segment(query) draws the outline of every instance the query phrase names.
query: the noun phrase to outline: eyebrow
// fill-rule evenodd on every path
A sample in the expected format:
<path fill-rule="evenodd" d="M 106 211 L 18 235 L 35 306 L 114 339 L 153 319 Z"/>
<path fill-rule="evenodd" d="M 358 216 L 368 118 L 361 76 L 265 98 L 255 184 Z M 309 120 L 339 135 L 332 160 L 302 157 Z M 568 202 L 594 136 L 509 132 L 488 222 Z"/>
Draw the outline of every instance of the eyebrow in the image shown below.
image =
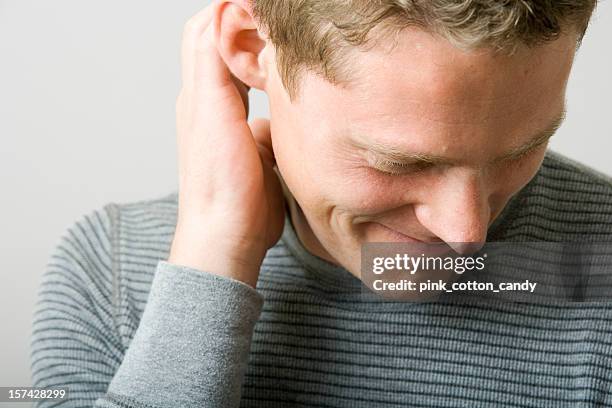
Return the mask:
<path fill-rule="evenodd" d="M 446 157 L 424 153 L 410 153 L 400 150 L 395 147 L 376 142 L 369 144 L 364 144 L 360 141 L 354 139 L 352 143 L 359 147 L 369 150 L 384 159 L 402 164 L 426 164 L 431 165 L 452 164 L 456 164 L 455 160 Z M 556 116 L 552 122 L 543 130 L 539 132 L 528 142 L 494 159 L 494 163 L 518 158 L 539 146 L 547 142 L 557 131 L 563 123 L 566 117 L 566 109 L 564 107 L 560 114 Z"/>

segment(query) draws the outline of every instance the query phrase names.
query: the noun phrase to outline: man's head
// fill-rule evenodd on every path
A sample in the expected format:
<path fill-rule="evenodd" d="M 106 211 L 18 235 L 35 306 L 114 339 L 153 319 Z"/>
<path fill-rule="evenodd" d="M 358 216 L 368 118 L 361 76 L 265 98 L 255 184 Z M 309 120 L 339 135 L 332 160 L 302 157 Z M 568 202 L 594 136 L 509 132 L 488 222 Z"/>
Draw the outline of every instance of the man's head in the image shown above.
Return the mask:
<path fill-rule="evenodd" d="M 272 141 L 280 174 L 300 208 L 300 237 L 311 251 L 359 275 L 360 248 L 363 242 L 405 240 L 397 232 L 424 241 L 444 240 L 461 252 L 467 248 L 456 243 L 485 242 L 488 228 L 512 196 L 532 179 L 542 162 L 548 138 L 561 123 L 564 112 L 566 85 L 576 48 L 582 38 L 594 6 L 594 0 L 552 1 L 512 0 L 505 1 L 311 0 L 225 0 L 216 17 L 218 47 L 231 72 L 248 85 L 266 91 L 270 102 Z"/>

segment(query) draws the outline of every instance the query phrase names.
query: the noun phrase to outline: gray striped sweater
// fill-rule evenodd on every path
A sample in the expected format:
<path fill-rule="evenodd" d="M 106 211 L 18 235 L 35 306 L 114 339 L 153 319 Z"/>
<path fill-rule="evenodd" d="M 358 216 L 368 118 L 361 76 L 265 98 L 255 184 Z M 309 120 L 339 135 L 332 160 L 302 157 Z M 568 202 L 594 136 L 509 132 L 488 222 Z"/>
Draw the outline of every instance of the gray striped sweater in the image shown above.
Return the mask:
<path fill-rule="evenodd" d="M 612 303 L 588 302 L 554 305 L 507 302 L 449 304 L 444 302 L 412 303 L 363 303 L 353 289 L 360 283 L 351 273 L 305 251 L 287 218 L 281 241 L 266 253 L 256 290 L 238 281 L 166 262 L 174 231 L 177 212 L 177 193 L 155 199 L 128 203 L 111 203 L 80 218 L 62 236 L 51 257 L 41 283 L 31 339 L 31 366 L 34 387 L 69 387 L 69 397 L 61 402 L 49 400 L 38 403 L 39 407 L 351 407 L 612 407 Z M 612 241 L 612 181 L 606 176 L 549 150 L 538 174 L 511 201 L 489 230 L 488 241 Z"/>

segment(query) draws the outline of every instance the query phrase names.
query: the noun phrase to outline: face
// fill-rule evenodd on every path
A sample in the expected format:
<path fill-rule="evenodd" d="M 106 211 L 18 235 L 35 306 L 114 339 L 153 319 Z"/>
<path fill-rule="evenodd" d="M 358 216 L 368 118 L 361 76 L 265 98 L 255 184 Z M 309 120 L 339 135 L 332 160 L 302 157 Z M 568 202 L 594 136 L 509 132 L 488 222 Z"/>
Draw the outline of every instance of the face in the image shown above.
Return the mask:
<path fill-rule="evenodd" d="M 467 247 L 461 243 L 481 243 L 486 242 L 487 230 L 512 196 L 531 180 L 542 163 L 549 136 L 554 132 L 564 111 L 565 89 L 573 58 L 576 40 L 568 35 L 533 49 L 521 49 L 512 56 L 496 54 L 489 50 L 461 51 L 446 41 L 416 29 L 408 29 L 399 34 L 397 46 L 391 50 L 375 48 L 366 52 L 352 51 L 354 81 L 346 87 L 335 86 L 310 72 L 304 77 L 298 98 L 291 103 L 277 75 L 271 74 L 266 88 L 270 103 L 272 141 L 280 175 L 301 211 L 295 222 L 302 242 L 312 253 L 344 267 L 359 278 L 360 246 L 365 242 L 444 241 L 455 250 L 463 253 Z"/>

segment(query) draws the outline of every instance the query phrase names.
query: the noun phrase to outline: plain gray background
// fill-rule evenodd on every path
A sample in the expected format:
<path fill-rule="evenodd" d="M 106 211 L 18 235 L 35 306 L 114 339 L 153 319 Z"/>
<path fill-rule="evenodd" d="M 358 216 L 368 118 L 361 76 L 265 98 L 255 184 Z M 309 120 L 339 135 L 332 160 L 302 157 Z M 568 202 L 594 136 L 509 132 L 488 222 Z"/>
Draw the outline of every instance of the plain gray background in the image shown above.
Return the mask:
<path fill-rule="evenodd" d="M 209 2 L 191 0 L 155 2 L 141 0 L 96 2 L 87 0 L 0 0 L 0 174 L 3 191 L 0 212 L 2 267 L 0 271 L 0 386 L 29 386 L 29 333 L 38 283 L 52 249 L 64 232 L 75 220 L 110 201 L 123 202 L 157 197 L 175 190 L 177 185 L 174 106 L 180 83 L 179 48 L 183 23 Z M 551 143 L 552 148 L 612 175 L 611 147 L 612 45 L 612 3 L 603 0 L 599 6 L 576 60 L 568 91 L 568 118 Z M 267 116 L 267 98 L 259 91 L 251 97 L 251 116 Z"/>

